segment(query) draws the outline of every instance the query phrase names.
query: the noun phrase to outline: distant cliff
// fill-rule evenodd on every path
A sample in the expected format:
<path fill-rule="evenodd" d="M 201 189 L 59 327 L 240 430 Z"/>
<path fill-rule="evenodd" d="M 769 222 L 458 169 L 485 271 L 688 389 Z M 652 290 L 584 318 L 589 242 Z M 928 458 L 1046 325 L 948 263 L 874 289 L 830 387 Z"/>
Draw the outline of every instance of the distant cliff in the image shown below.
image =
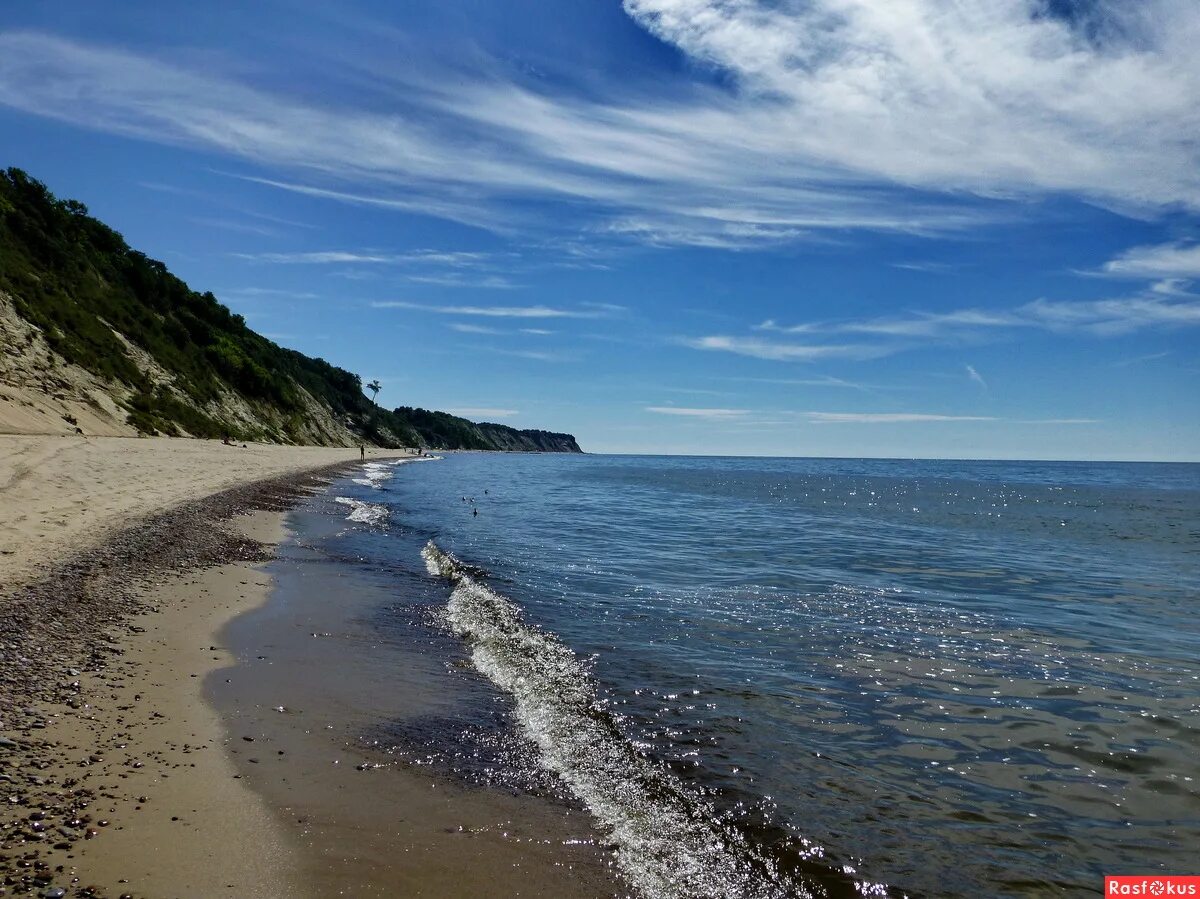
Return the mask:
<path fill-rule="evenodd" d="M 539 430 L 518 430 L 505 425 L 493 423 L 474 423 L 447 413 L 400 406 L 392 412 L 395 417 L 425 437 L 431 445 L 447 449 L 490 449 L 510 451 L 555 452 L 582 453 L 573 435 Z"/>
<path fill-rule="evenodd" d="M 489 423 L 482 423 L 477 426 L 485 436 L 497 449 L 513 451 L 526 451 L 572 453 L 581 453 L 582 451 L 573 435 L 534 429 L 516 430 L 504 425 Z"/>
<path fill-rule="evenodd" d="M 572 435 L 477 423 L 445 413 L 408 408 L 383 410 L 365 397 L 359 375 L 278 345 L 256 333 L 210 293 L 196 293 L 160 263 L 130 248 L 119 234 L 89 215 L 83 203 L 57 199 L 44 185 L 15 168 L 0 173 L 0 432 L 114 434 L 155 433 L 301 444 L 348 445 L 363 441 L 383 446 L 558 452 L 581 452 Z"/>

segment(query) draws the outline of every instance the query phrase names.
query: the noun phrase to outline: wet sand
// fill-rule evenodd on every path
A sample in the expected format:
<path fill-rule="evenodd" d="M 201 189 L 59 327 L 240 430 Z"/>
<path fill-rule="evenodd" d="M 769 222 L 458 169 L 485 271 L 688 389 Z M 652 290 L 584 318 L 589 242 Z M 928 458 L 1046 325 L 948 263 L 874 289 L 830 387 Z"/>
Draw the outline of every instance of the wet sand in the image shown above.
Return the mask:
<path fill-rule="evenodd" d="M 202 701 L 202 681 L 208 670 L 229 662 L 211 636 L 226 620 L 265 599 L 268 581 L 252 567 L 267 558 L 263 543 L 282 535 L 282 512 L 321 483 L 320 466 L 355 464 L 358 448 L 229 447 L 213 441 L 42 437 L 0 435 L 0 895 L 65 890 L 72 895 L 213 896 L 237 882 L 260 895 L 288 895 L 291 866 L 274 817 L 231 768 L 220 718 Z"/>
<path fill-rule="evenodd" d="M 300 895 L 295 855 L 270 809 L 238 774 L 225 747 L 228 743 L 222 718 L 202 699 L 202 682 L 209 673 L 231 663 L 230 655 L 217 645 L 217 633 L 229 618 L 264 601 L 272 582 L 256 565 L 226 564 L 190 573 L 146 591 L 143 600 L 162 611 L 139 618 L 140 631 L 129 634 L 120 663 L 103 678 L 81 676 L 81 693 L 92 698 L 84 715 L 63 717 L 54 731 L 54 738 L 74 756 L 97 755 L 101 760 L 88 766 L 88 781 L 104 784 L 89 813 L 110 822 L 83 846 L 73 866 L 82 885 L 97 884 L 141 896 Z M 272 545 L 284 535 L 280 513 L 259 512 L 239 518 L 233 526 L 253 539 Z"/>
<path fill-rule="evenodd" d="M 573 803 L 506 786 L 464 782 L 419 756 L 395 754 L 395 727 L 444 728 L 439 737 L 451 745 L 461 740 L 452 723 L 462 702 L 472 697 L 499 704 L 503 699 L 468 667 L 459 641 L 415 620 L 403 636 L 378 628 L 378 612 L 403 604 L 418 619 L 425 604 L 444 604 L 437 585 L 333 564 L 315 550 L 291 543 L 269 567 L 278 587 L 268 603 L 230 623 L 222 636 L 240 664 L 210 675 L 208 692 L 230 724 L 235 765 L 276 810 L 292 841 L 300 847 L 300 870 L 308 895 L 477 897 L 481 896 L 590 897 L 628 895 L 587 812 Z M 308 514 L 305 532 L 329 526 L 330 519 Z"/>

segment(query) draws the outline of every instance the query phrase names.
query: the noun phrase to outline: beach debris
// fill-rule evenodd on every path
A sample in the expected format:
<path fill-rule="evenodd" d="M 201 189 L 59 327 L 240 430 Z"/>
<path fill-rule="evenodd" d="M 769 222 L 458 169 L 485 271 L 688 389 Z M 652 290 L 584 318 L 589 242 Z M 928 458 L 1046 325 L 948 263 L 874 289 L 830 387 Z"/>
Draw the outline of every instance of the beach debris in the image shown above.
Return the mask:
<path fill-rule="evenodd" d="M 148 518 L 44 570 L 38 580 L 18 585 L 0 584 L 0 758 L 0 895 L 57 896 L 101 895 L 91 886 L 61 888 L 63 853 L 120 825 L 120 819 L 93 819 L 99 809 L 128 817 L 158 797 L 130 795 L 116 783 L 97 785 L 97 766 L 85 775 L 80 767 L 107 765 L 110 778 L 134 776 L 132 768 L 150 769 L 162 760 L 158 752 L 111 761 L 110 751 L 127 749 L 123 738 L 106 745 L 77 746 L 57 732 L 63 720 L 106 720 L 126 731 L 163 715 L 152 706 L 122 641 L 149 630 L 132 622 L 153 608 L 141 591 L 148 584 L 193 568 L 233 562 L 261 562 L 270 558 L 262 545 L 220 527 L 219 522 L 248 509 L 284 509 L 316 480 L 310 474 L 228 491 Z M 98 706 L 81 702 L 81 693 L 94 693 Z"/>

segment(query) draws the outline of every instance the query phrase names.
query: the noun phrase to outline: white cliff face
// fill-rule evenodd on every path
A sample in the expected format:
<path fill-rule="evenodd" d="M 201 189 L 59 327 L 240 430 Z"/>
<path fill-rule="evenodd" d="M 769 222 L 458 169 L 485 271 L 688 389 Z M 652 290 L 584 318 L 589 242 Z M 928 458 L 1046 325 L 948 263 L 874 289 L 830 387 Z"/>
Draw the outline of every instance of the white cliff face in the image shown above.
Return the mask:
<path fill-rule="evenodd" d="M 74 434 L 77 427 L 89 434 L 108 436 L 132 436 L 137 431 L 125 422 L 126 414 L 119 404 L 124 397 L 118 386 L 107 383 L 78 366 L 68 362 L 50 347 L 41 330 L 20 317 L 10 296 L 0 291 L 0 433 L 19 434 Z"/>
<path fill-rule="evenodd" d="M 0 433 L 66 435 L 81 433 L 90 436 L 135 436 L 139 430 L 128 422 L 127 404 L 133 393 L 127 385 L 100 377 L 65 359 L 50 346 L 42 330 L 20 316 L 12 296 L 0 291 Z M 171 392 L 177 400 L 246 431 L 257 431 L 275 442 L 349 446 L 360 439 L 325 406 L 296 384 L 295 389 L 305 410 L 290 423 L 281 412 L 263 404 L 253 403 L 231 390 L 224 391 L 218 400 L 200 408 L 174 385 L 175 377 L 118 331 L 114 330 L 127 355 L 151 382 Z M 285 438 L 288 428 L 299 440 Z M 184 428 L 178 428 L 179 436 L 189 436 Z"/>

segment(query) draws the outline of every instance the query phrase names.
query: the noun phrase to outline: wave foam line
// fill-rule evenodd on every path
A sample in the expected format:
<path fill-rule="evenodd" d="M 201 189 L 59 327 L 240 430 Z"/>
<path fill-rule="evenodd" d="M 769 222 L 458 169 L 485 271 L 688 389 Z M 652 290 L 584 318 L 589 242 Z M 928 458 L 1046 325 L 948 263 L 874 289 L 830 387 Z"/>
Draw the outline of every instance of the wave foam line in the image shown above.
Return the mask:
<path fill-rule="evenodd" d="M 543 764 L 558 774 L 613 838 L 618 863 L 634 886 L 651 899 L 692 899 L 718 896 L 739 899 L 811 898 L 812 892 L 782 876 L 773 862 L 754 849 L 736 831 L 722 824 L 713 808 L 665 770 L 637 752 L 599 700 L 586 668 L 569 648 L 552 635 L 524 623 L 518 606 L 473 578 L 469 568 L 430 541 L 422 552 L 429 574 L 449 580 L 454 587 L 444 614 L 453 631 L 470 643 L 473 666 L 516 700 L 517 717 L 525 734 L 538 746 Z"/>
<path fill-rule="evenodd" d="M 353 483 L 363 486 L 380 489 L 383 482 L 392 478 L 396 467 L 403 464 L 427 461 L 441 461 L 444 457 L 436 456 L 421 456 L 396 459 L 388 462 L 369 462 L 362 465 L 363 477 L 351 479 Z"/>
<path fill-rule="evenodd" d="M 369 503 L 342 496 L 338 496 L 333 499 L 340 504 L 350 506 L 351 510 L 346 520 L 375 526 L 384 525 L 389 515 L 389 509 L 385 505 Z"/>

